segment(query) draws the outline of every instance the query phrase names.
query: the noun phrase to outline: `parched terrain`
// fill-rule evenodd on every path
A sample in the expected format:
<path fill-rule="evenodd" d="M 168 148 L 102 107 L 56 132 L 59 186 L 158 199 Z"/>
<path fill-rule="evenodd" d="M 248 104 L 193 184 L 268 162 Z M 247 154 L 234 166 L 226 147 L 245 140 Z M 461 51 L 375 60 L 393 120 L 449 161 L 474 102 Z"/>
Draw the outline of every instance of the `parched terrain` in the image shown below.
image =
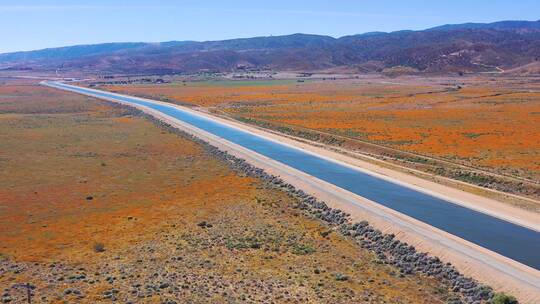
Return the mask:
<path fill-rule="evenodd" d="M 181 102 L 207 108 L 218 114 L 224 114 L 239 120 L 292 135 L 380 158 L 423 171 L 507 192 L 531 196 L 537 198 L 540 194 L 538 183 L 540 176 L 540 88 L 533 78 L 511 78 L 482 76 L 477 77 L 438 79 L 401 78 L 395 79 L 303 80 L 299 82 L 283 80 L 265 81 L 215 81 L 181 82 L 163 85 L 117 85 L 103 88 L 115 91 L 152 97 L 174 102 Z"/>
<path fill-rule="evenodd" d="M 232 168 L 226 160 L 216 158 L 200 143 L 158 127 L 133 111 L 81 96 L 27 84 L 7 84 L 0 87 L 0 284 L 3 303 L 20 303 L 26 300 L 26 291 L 18 284 L 31 283 L 34 303 L 105 303 L 117 300 L 123 303 L 352 303 L 442 303 L 459 299 L 450 286 L 437 279 L 418 274 L 407 274 L 384 261 L 372 251 L 361 247 L 351 238 L 342 236 L 332 226 L 308 216 L 300 207 L 298 199 L 271 187 L 266 183 Z"/>

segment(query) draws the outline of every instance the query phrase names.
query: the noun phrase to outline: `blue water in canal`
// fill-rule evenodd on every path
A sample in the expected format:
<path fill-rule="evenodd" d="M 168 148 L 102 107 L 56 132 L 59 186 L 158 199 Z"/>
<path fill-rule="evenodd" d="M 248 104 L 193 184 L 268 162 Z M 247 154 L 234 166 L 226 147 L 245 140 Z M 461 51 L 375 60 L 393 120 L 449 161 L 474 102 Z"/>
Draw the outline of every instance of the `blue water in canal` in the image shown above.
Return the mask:
<path fill-rule="evenodd" d="M 55 85 L 99 96 L 111 98 L 145 106 L 154 109 L 239 145 L 354 193 L 469 241 L 527 265 L 540 270 L 540 233 L 535 231 L 455 204 L 403 186 L 387 181 L 291 147 L 286 146 L 222 124 L 167 105 L 159 105 L 125 96 L 121 97 L 104 92 L 97 92 L 81 88 L 55 83 Z"/>

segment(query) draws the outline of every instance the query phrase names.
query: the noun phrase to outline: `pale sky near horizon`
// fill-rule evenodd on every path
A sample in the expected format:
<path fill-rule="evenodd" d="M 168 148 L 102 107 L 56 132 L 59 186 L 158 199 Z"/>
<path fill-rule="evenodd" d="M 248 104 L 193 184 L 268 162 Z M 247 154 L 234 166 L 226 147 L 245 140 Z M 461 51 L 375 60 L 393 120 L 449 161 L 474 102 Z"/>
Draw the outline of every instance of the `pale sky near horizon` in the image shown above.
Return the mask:
<path fill-rule="evenodd" d="M 328 35 L 336 37 L 373 31 L 417 30 L 450 23 L 479 22 L 490 22 L 504 20 L 540 20 L 540 0 L 454 0 L 450 1 L 436 0 L 429 1 L 425 0 L 392 1 L 388 0 L 337 0 L 333 1 L 311 0 L 307 1 L 283 0 L 263 1 L 233 0 L 226 1 L 212 0 L 155 0 L 151 1 L 135 0 L 0 0 L 0 53 L 71 45 L 110 42 L 139 41 L 152 42 L 178 40 L 216 40 L 245 37 L 306 33 Z"/>

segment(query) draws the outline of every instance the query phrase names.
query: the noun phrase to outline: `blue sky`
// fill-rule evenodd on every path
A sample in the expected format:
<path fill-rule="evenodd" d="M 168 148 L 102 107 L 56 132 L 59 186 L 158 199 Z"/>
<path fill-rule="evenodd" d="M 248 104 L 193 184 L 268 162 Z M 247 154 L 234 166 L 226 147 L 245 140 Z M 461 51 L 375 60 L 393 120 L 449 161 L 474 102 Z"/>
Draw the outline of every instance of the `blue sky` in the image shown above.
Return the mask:
<path fill-rule="evenodd" d="M 298 32 L 329 35 L 335 37 L 372 31 L 391 31 L 405 29 L 421 29 L 448 23 L 479 22 L 489 22 L 501 20 L 540 20 L 540 0 L 403 0 L 338 0 L 330 1 L 312 0 L 306 1 L 284 0 L 261 1 L 233 0 L 184 0 L 131 0 L 127 1 L 121 0 L 0 0 L 0 52 L 28 50 L 69 45 L 121 41 L 213 40 L 243 37 L 289 34 Z"/>

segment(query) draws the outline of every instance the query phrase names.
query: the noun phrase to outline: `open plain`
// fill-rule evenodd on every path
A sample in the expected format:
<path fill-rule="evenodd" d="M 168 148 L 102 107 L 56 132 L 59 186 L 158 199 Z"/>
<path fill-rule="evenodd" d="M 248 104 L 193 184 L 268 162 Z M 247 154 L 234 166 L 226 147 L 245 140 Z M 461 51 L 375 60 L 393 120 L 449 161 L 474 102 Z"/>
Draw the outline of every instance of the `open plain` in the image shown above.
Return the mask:
<path fill-rule="evenodd" d="M 365 189 L 379 189 L 379 193 L 392 195 L 392 202 L 399 202 L 394 208 L 398 209 L 412 201 L 423 201 L 421 197 L 400 200 L 395 190 L 382 188 L 354 174 L 347 174 L 346 180 L 355 181 L 357 185 L 364 185 L 356 189 L 343 185 L 344 189 L 333 186 L 340 183 L 339 179 L 321 180 L 321 172 L 335 172 L 340 176 L 346 174 L 346 167 L 351 165 L 360 170 L 369 170 L 383 178 L 398 183 L 402 181 L 418 191 L 429 191 L 430 195 L 442 198 L 433 209 L 425 205 L 421 210 L 430 216 L 422 220 L 430 222 L 431 218 L 446 214 L 445 218 L 454 218 L 453 224 L 473 233 L 499 226 L 495 223 L 484 222 L 479 226 L 474 226 L 483 217 L 478 213 L 474 222 L 460 221 L 466 217 L 451 215 L 455 211 L 448 210 L 441 213 L 436 210 L 450 201 L 463 206 L 531 228 L 538 231 L 536 216 L 527 211 L 421 179 L 383 168 L 333 152 L 237 122 L 180 106 L 171 105 L 165 102 L 137 98 L 51 82 L 43 82 L 47 86 L 79 93 L 135 107 L 164 123 L 187 132 L 236 157 L 234 161 L 244 172 L 269 181 L 274 185 L 283 185 L 283 180 L 289 193 L 302 198 L 306 206 L 315 206 L 316 214 L 329 214 L 332 223 L 338 223 L 341 231 L 354 230 L 346 234 L 353 235 L 362 245 L 385 255 L 390 246 L 399 255 L 388 260 L 395 265 L 399 265 L 401 271 L 409 272 L 412 268 L 430 275 L 437 274 L 450 280 L 451 284 L 461 285 L 463 281 L 454 275 L 452 267 L 443 266 L 442 272 L 433 270 L 442 267 L 418 256 L 414 247 L 404 244 L 405 248 L 396 247 L 387 241 L 399 234 L 398 239 L 453 263 L 462 271 L 496 287 L 516 294 L 524 301 L 535 303 L 539 284 L 537 271 L 485 249 L 492 249 L 489 244 L 482 248 L 408 217 L 410 211 L 404 210 L 405 214 L 397 213 L 362 197 L 366 195 L 377 202 L 382 197 L 372 197 Z M 360 221 L 349 227 L 325 209 L 325 204 L 314 203 L 303 191 L 298 192 L 294 187 L 304 190 L 318 199 L 328 202 L 328 206 L 346 212 L 352 221 L 369 220 L 373 228 L 366 229 Z M 499 230 L 495 229 L 483 235 L 489 239 L 498 238 L 497 244 L 509 244 L 508 240 L 514 241 L 534 231 L 515 231 L 513 227 L 508 226 Z M 295 152 L 282 150 L 276 155 L 260 149 L 266 140 L 297 147 L 301 157 L 294 157 Z M 521 252 L 528 253 L 537 252 L 534 236 L 530 239 L 508 247 L 514 249 L 530 247 Z M 331 163 L 312 162 L 312 155 L 300 151 L 309 151 L 321 157 L 344 161 L 339 169 Z M 304 166 L 298 167 L 298 163 L 311 163 L 316 170 L 312 171 Z M 483 290 L 474 288 L 458 289 L 468 293 Z M 475 302 L 476 295 L 469 295 L 467 302 Z M 470 240 L 469 236 L 458 233 L 458 235 Z M 227 131 L 227 127 L 243 131 Z M 378 229 L 382 230 L 384 237 L 380 238 Z M 253 135 L 261 138 L 251 141 Z M 264 174 L 261 170 L 249 166 L 265 169 Z M 439 223 L 432 223 L 440 228 Z M 484 242 L 482 238 L 475 241 Z M 293 163 L 289 158 L 293 155 Z M 320 172 L 318 168 L 326 168 Z"/>
<path fill-rule="evenodd" d="M 472 185 L 527 197 L 537 200 L 540 196 L 539 130 L 540 122 L 540 87 L 533 77 L 516 78 L 496 76 L 436 78 L 404 77 L 393 79 L 381 77 L 370 77 L 347 79 L 317 79 L 180 81 L 167 84 L 136 84 L 103 86 L 105 89 L 199 107 L 224 116 L 345 151 L 378 159 L 433 176 L 443 177 L 439 182 L 451 184 L 474 193 L 483 192 Z M 487 192 L 482 194 L 509 201 L 528 210 L 538 212 L 539 204 L 529 200 L 521 201 Z"/>
<path fill-rule="evenodd" d="M 215 158 L 204 146 L 188 137 L 159 128 L 135 112 L 86 97 L 28 84 L 8 84 L 1 86 L 0 114 L 1 158 L 2 173 L 0 198 L 1 252 L 0 282 L 3 303 L 19 303 L 26 300 L 26 290 L 17 284 L 29 283 L 33 286 L 32 297 L 37 303 L 90 303 L 116 301 L 137 303 L 218 302 L 307 302 L 440 303 L 460 298 L 442 281 L 419 274 L 404 275 L 395 267 L 381 262 L 375 253 L 359 246 L 351 239 L 342 236 L 324 222 L 312 218 L 297 207 L 297 199 L 268 186 L 262 181 L 231 169 L 228 163 Z"/>

